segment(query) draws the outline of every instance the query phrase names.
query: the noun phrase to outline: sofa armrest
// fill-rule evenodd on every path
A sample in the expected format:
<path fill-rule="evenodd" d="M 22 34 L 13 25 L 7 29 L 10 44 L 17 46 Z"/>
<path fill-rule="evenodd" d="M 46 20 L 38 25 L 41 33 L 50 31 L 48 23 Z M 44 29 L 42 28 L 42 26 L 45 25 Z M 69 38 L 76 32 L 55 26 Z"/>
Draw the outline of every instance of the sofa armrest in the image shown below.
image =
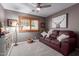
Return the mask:
<path fill-rule="evenodd" d="M 65 43 L 72 44 L 73 42 L 73 45 L 76 41 L 76 39 L 74 38 L 66 38 L 68 39 L 63 39 L 65 40 L 61 41 L 61 43 Z"/>
<path fill-rule="evenodd" d="M 74 50 L 75 44 L 75 38 L 68 38 L 64 40 L 61 42 L 61 51 L 64 55 L 68 55 L 70 52 Z"/>
<path fill-rule="evenodd" d="M 68 41 L 64 41 L 66 42 L 62 42 L 61 45 L 61 51 L 64 55 L 68 55 L 69 53 L 69 45 Z"/>

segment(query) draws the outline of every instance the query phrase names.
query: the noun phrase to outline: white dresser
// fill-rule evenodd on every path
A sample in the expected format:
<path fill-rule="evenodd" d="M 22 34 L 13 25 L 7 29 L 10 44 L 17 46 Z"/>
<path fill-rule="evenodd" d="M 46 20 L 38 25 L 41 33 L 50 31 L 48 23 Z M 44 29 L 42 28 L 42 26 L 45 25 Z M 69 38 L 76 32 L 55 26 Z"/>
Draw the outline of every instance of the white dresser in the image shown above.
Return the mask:
<path fill-rule="evenodd" d="M 12 33 L 7 33 L 9 34 L 6 34 L 0 38 L 0 55 L 3 56 L 3 55 L 6 56 L 12 44 Z"/>

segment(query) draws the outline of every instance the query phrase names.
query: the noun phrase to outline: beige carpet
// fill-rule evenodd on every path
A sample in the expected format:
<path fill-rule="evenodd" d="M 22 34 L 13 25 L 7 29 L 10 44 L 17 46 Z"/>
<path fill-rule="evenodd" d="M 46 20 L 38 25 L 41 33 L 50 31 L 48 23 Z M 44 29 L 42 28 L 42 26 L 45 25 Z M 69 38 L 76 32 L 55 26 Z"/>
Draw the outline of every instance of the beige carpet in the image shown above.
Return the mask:
<path fill-rule="evenodd" d="M 37 40 L 35 40 L 35 42 L 30 44 L 25 41 L 24 42 L 20 42 L 19 41 L 18 46 L 12 46 L 11 50 L 9 54 L 11 56 L 63 56 L 63 55 L 53 49 L 42 43 Z"/>

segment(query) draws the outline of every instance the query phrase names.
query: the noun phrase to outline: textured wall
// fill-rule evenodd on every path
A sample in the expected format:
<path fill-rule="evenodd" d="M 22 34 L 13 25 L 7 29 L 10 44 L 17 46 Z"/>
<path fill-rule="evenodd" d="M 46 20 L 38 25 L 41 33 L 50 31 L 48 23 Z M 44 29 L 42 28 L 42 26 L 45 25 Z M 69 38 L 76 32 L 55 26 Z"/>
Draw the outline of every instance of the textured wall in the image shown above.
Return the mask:
<path fill-rule="evenodd" d="M 5 18 L 5 13 L 3 8 L 1 4 L 0 5 L 0 21 L 1 21 L 3 26 L 4 26 Z"/>
<path fill-rule="evenodd" d="M 47 29 L 51 29 L 52 27 L 52 18 L 56 17 L 63 14 L 68 13 L 68 28 L 60 29 L 63 30 L 71 30 L 77 32 L 77 33 L 79 37 L 79 4 L 77 4 L 75 5 L 70 7 L 57 13 L 50 16 L 45 19 L 47 19 L 46 23 L 46 27 Z M 79 46 L 79 38 L 78 40 L 78 48 Z M 58 29 L 60 28 L 55 28 Z"/>
<path fill-rule="evenodd" d="M 18 17 L 21 16 L 33 16 L 34 18 L 34 16 L 33 15 L 29 15 L 24 13 L 17 12 L 8 10 L 5 10 L 6 15 L 6 19 L 13 19 L 18 20 Z M 30 37 L 34 38 L 35 36 L 38 37 L 39 37 L 39 34 L 41 33 L 37 32 L 24 32 L 22 33 L 18 33 L 18 41 L 24 41 L 28 39 Z M 44 18 L 36 16 L 35 17 L 38 18 L 40 19 L 38 20 L 44 21 Z"/>

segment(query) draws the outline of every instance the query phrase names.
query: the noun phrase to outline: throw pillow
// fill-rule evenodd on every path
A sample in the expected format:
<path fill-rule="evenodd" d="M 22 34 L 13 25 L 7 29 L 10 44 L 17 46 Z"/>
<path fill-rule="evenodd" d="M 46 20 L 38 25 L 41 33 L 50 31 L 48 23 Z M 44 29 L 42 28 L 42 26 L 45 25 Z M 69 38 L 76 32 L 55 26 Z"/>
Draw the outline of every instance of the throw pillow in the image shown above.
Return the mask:
<path fill-rule="evenodd" d="M 51 35 L 53 30 L 51 28 L 48 32 L 46 37 L 49 37 L 50 35 L 50 33 Z"/>
<path fill-rule="evenodd" d="M 57 37 L 58 42 L 59 41 L 62 41 L 64 39 L 69 38 L 69 36 L 64 34 L 61 34 L 61 35 Z"/>
<path fill-rule="evenodd" d="M 47 34 L 45 31 L 41 33 L 41 34 L 44 38 Z"/>

